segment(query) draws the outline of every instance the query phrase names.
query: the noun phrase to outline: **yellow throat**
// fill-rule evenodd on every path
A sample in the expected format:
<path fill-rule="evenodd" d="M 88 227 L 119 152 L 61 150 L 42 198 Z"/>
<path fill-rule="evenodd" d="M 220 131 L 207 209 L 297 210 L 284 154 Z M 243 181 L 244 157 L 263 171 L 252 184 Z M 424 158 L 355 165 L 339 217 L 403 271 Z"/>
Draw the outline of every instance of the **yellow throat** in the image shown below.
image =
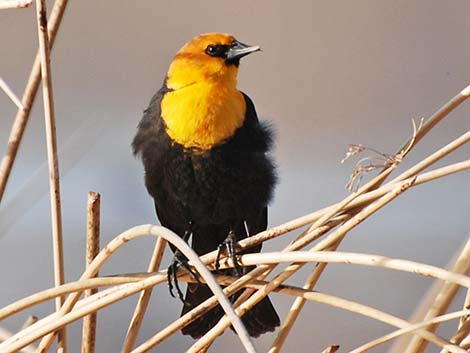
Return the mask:
<path fill-rule="evenodd" d="M 166 93 L 161 103 L 161 115 L 167 127 L 167 132 L 171 139 L 187 148 L 193 148 L 203 150 L 207 150 L 229 139 L 244 122 L 246 108 L 246 104 L 242 93 L 236 89 L 238 68 L 234 65 L 227 65 L 217 58 L 212 58 L 203 53 L 198 52 L 187 44 L 176 55 L 169 69 L 166 83 L 170 91 Z M 205 43 L 196 43 L 204 47 Z"/>

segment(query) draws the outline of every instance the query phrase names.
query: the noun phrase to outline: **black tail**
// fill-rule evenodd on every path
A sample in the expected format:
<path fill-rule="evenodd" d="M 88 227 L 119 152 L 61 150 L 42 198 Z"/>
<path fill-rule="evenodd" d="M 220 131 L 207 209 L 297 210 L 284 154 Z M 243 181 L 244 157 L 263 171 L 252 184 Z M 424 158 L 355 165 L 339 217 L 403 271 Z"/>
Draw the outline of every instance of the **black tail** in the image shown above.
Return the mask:
<path fill-rule="evenodd" d="M 280 325 L 280 320 L 269 298 L 266 297 L 243 316 L 242 321 L 251 337 L 257 337 L 262 334 L 273 330 Z M 196 339 L 201 337 L 211 329 L 221 318 L 225 313 L 219 304 L 207 313 L 192 322 L 182 329 L 182 333 L 191 336 Z M 186 293 L 185 302 L 181 315 L 183 315 L 213 295 L 211 290 L 205 285 L 188 284 L 188 288 Z M 236 294 L 230 298 L 233 302 L 239 296 Z"/>

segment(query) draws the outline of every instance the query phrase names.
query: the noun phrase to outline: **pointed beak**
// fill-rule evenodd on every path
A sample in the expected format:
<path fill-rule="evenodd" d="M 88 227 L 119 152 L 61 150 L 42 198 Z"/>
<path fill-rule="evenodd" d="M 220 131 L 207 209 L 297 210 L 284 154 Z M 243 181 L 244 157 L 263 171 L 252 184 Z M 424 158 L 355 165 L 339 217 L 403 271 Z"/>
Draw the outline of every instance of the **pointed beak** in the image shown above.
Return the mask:
<path fill-rule="evenodd" d="M 235 40 L 230 47 L 227 53 L 226 61 L 237 61 L 241 58 L 247 55 L 261 50 L 259 46 L 251 46 L 240 42 L 236 40 Z"/>

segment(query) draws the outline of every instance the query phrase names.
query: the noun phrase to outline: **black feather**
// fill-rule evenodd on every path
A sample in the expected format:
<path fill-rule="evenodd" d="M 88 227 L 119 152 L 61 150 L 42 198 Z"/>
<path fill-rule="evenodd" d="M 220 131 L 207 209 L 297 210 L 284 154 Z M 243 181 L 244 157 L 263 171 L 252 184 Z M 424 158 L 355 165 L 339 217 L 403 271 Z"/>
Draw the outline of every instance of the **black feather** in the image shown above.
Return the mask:
<path fill-rule="evenodd" d="M 160 105 L 163 97 L 168 91 L 165 84 L 153 97 L 138 127 L 138 131 L 132 143 L 134 154 L 140 156 L 144 165 L 146 186 L 155 203 L 156 212 L 161 223 L 182 237 L 192 221 L 192 246 L 199 255 L 215 250 L 225 239 L 231 230 L 234 231 L 238 240 L 246 238 L 245 221 L 251 236 L 267 228 L 267 206 L 272 197 L 276 179 L 275 168 L 268 154 L 273 143 L 272 130 L 269 125 L 259 122 L 253 103 L 245 93 L 246 111 L 244 123 L 231 137 L 222 143 L 207 150 L 188 149 L 170 139 L 166 131 L 165 123 L 161 117 Z M 243 320 L 250 334 L 256 336 L 273 329 L 279 325 L 279 319 L 269 299 L 266 298 L 248 313 L 244 315 Z M 208 313 L 185 327 L 182 332 L 196 338 L 201 336 L 217 323 L 224 311 L 218 305 Z M 183 309 L 183 314 L 213 295 L 206 286 L 189 285 L 185 300 L 186 304 Z M 245 252 L 259 252 L 262 246 L 257 246 Z M 252 268 L 244 268 L 245 273 Z M 223 273 L 233 273 L 227 270 Z"/>

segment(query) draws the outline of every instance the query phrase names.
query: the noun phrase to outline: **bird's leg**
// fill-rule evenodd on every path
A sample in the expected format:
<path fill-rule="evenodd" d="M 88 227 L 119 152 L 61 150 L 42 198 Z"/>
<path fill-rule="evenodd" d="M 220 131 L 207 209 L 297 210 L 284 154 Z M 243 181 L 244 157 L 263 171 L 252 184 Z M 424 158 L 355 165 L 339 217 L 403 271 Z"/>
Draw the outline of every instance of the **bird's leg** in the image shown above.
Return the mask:
<path fill-rule="evenodd" d="M 235 233 L 231 229 L 226 239 L 222 243 L 218 245 L 218 251 L 215 263 L 215 269 L 218 270 L 220 266 L 220 257 L 224 251 L 233 262 L 235 270 L 239 277 L 243 272 L 239 262 L 237 253 L 235 249 L 240 247 L 236 239 Z"/>
<path fill-rule="evenodd" d="M 187 258 L 177 249 L 174 254 L 172 263 L 167 270 L 167 281 L 169 289 L 170 295 L 174 298 L 173 288 L 175 287 L 179 299 L 184 303 L 184 297 L 182 292 L 180 288 L 177 276 L 178 268 L 182 266 L 199 285 L 201 283 L 198 277 L 196 272 L 189 266 Z M 187 229 L 183 235 L 183 239 L 186 243 L 193 232 Z M 189 225 L 189 229 L 191 228 L 192 223 L 190 221 Z M 174 282 L 174 287 L 172 286 Z"/>

